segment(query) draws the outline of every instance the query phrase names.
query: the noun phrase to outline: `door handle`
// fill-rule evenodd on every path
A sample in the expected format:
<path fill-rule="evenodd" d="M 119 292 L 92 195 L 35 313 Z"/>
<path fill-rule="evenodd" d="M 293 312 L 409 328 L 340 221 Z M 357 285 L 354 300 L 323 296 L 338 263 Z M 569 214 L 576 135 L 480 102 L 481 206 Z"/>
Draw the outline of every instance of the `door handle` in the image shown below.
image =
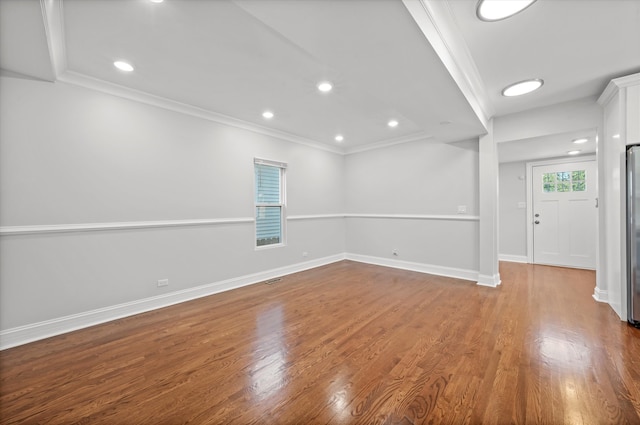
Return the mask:
<path fill-rule="evenodd" d="M 539 214 L 535 214 L 535 217 L 539 217 L 540 215 Z"/>
<path fill-rule="evenodd" d="M 533 222 L 536 224 L 539 224 L 540 222 L 541 221 L 537 220 Z"/>

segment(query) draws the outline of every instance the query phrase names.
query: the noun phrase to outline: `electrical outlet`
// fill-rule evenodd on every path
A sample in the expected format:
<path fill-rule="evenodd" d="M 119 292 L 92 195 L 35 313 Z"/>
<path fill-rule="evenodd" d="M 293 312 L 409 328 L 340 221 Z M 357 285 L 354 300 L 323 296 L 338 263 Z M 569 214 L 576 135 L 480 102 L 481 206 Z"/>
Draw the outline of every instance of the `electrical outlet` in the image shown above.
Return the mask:
<path fill-rule="evenodd" d="M 169 284 L 169 280 L 167 279 L 161 279 L 157 281 L 157 286 L 159 287 L 168 286 Z"/>
<path fill-rule="evenodd" d="M 457 213 L 460 214 L 466 214 L 467 212 L 467 206 L 465 205 L 461 205 L 457 207 Z"/>
<path fill-rule="evenodd" d="M 302 257 L 306 257 L 304 258 L 308 257 L 308 251 L 307 253 L 306 251 L 302 253 Z"/>
<path fill-rule="evenodd" d="M 399 255 L 398 250 L 397 248 L 392 248 L 392 254 L 393 256 L 397 256 Z"/>

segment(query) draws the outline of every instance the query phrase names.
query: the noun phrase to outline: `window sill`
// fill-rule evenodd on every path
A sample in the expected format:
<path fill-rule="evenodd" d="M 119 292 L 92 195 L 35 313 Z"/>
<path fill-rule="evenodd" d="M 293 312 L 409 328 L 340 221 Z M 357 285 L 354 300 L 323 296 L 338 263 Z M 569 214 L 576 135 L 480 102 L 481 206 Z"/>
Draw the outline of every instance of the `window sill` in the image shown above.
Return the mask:
<path fill-rule="evenodd" d="M 272 249 L 275 248 L 284 247 L 287 245 L 284 243 L 279 243 L 277 244 L 273 244 L 257 246 L 254 247 L 254 250 L 257 251 Z"/>

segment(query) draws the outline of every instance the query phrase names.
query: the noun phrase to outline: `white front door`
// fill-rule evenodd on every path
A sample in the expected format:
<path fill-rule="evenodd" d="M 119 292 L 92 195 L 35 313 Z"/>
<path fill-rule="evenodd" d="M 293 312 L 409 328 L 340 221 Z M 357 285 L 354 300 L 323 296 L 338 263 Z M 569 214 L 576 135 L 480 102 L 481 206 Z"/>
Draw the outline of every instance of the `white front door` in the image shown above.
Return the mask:
<path fill-rule="evenodd" d="M 597 211 L 596 206 L 596 171 L 595 160 L 578 162 L 536 166 L 532 168 L 533 214 L 533 263 L 592 269 L 596 268 L 595 254 L 596 248 Z"/>

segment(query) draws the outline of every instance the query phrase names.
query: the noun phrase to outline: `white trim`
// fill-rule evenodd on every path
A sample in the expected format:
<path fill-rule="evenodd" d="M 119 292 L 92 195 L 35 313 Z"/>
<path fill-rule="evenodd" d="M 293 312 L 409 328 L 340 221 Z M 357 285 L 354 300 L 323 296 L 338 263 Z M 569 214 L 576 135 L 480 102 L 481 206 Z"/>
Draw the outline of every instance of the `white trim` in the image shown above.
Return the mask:
<path fill-rule="evenodd" d="M 262 158 L 254 157 L 254 164 L 264 165 L 268 166 L 277 167 L 283 169 L 287 169 L 288 164 L 285 162 L 278 161 L 267 159 Z"/>
<path fill-rule="evenodd" d="M 461 214 L 457 215 L 435 215 L 413 214 L 369 214 L 349 213 L 344 216 L 350 218 L 375 218 L 398 219 L 432 220 L 461 221 L 479 221 L 479 216 L 474 216 Z"/>
<path fill-rule="evenodd" d="M 177 220 L 153 221 L 125 222 L 97 223 L 75 224 L 43 225 L 13 226 L 8 226 L 0 227 L 0 236 L 35 234 L 59 233 L 116 230 L 122 230 L 171 227 L 238 224 L 241 223 L 253 223 L 255 218 L 249 217 L 241 218 L 207 219 Z"/>
<path fill-rule="evenodd" d="M 477 271 L 420 263 L 404 261 L 358 254 L 347 253 L 345 259 L 353 261 L 400 269 L 448 277 L 472 281 L 477 280 L 478 276 Z"/>
<path fill-rule="evenodd" d="M 346 155 L 384 148 L 387 147 L 411 142 L 428 140 L 434 137 L 430 135 L 423 132 L 420 133 L 412 134 L 391 139 L 385 140 L 375 143 L 371 143 L 350 148 L 345 148 L 344 153 Z"/>
<path fill-rule="evenodd" d="M 640 73 L 634 74 L 618 78 L 611 80 L 603 92 L 597 100 L 597 103 L 604 107 L 604 106 L 610 102 L 613 97 L 617 94 L 620 89 L 635 85 L 640 84 Z"/>
<path fill-rule="evenodd" d="M 143 299 L 106 307 L 0 331 L 0 351 L 39 340 L 142 313 L 253 284 L 326 265 L 347 259 L 352 261 L 454 278 L 471 281 L 481 280 L 477 271 L 403 261 L 356 254 L 342 253 L 322 258 L 251 274 Z"/>
<path fill-rule="evenodd" d="M 606 290 L 601 290 L 596 286 L 594 289 L 593 298 L 598 302 L 608 303 L 608 291 Z"/>
<path fill-rule="evenodd" d="M 0 332 L 0 350 L 6 349 L 42 339 L 126 317 L 207 296 L 271 279 L 341 261 L 345 258 L 345 254 L 337 254 L 331 256 L 230 279 L 183 290 L 85 312 L 10 329 Z"/>
<path fill-rule="evenodd" d="M 481 275 L 479 274 L 477 278 L 477 285 L 495 288 L 501 284 L 501 281 L 500 274 L 492 275 L 494 276 L 488 275 Z"/>
<path fill-rule="evenodd" d="M 293 221 L 302 220 L 326 219 L 345 218 L 345 214 L 316 214 L 314 215 L 291 215 L 286 218 L 289 220 L 295 220 Z"/>
<path fill-rule="evenodd" d="M 226 225 L 233 224 L 252 223 L 256 220 L 252 217 L 242 217 L 238 218 L 204 219 L 176 220 L 98 223 L 64 224 L 44 225 L 0 226 L 0 236 L 80 232 L 119 230 L 195 226 Z M 405 214 L 372 214 L 336 213 L 334 214 L 299 215 L 289 216 L 285 219 L 296 221 L 318 219 L 353 218 L 411 219 L 416 220 L 437 220 L 460 221 L 479 221 L 479 216 L 461 215 L 427 215 Z"/>
<path fill-rule="evenodd" d="M 305 138 L 238 119 L 198 107 L 151 94 L 88 76 L 72 71 L 67 71 L 58 77 L 58 81 L 69 84 L 79 86 L 104 93 L 188 115 L 214 122 L 246 130 L 287 141 L 343 155 L 344 153 L 341 149 Z"/>
<path fill-rule="evenodd" d="M 62 0 L 40 0 L 41 10 L 42 11 L 45 34 L 48 48 L 49 56 L 55 80 L 67 70 L 67 63 L 65 37 Z"/>
<path fill-rule="evenodd" d="M 528 263 L 528 259 L 526 255 L 515 255 L 503 254 L 499 254 L 499 261 L 513 262 L 520 263 Z"/>

